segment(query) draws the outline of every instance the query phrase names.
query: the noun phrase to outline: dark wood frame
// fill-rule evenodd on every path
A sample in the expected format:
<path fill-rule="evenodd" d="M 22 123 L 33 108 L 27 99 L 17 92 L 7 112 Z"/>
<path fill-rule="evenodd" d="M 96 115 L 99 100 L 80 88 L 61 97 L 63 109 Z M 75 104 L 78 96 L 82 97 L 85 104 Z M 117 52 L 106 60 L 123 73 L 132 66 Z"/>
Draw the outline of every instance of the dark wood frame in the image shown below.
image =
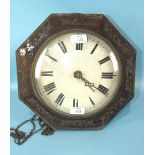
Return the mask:
<path fill-rule="evenodd" d="M 104 127 L 124 106 L 131 100 L 134 95 L 135 71 L 136 51 L 132 46 L 122 35 L 112 24 L 104 15 L 98 14 L 51 14 L 26 40 L 17 50 L 16 53 L 17 65 L 18 83 L 19 97 L 27 106 L 41 117 L 49 126 L 55 130 L 72 129 L 98 129 Z M 31 75 L 32 65 L 37 52 L 42 45 L 46 42 L 48 38 L 58 33 L 70 29 L 84 29 L 95 33 L 104 37 L 107 41 L 111 43 L 116 50 L 121 62 L 122 66 L 122 81 L 118 92 L 114 99 L 108 105 L 95 115 L 87 118 L 80 118 L 76 119 L 63 117 L 51 111 L 44 105 L 41 102 L 35 94 L 32 84 Z"/>

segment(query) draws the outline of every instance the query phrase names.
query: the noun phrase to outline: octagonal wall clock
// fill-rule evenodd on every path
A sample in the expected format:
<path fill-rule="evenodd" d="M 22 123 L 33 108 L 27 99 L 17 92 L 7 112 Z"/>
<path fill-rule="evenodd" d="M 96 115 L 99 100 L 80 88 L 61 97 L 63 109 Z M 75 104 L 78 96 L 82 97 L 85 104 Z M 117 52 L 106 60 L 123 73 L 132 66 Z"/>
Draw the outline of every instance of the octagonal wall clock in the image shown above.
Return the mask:
<path fill-rule="evenodd" d="M 17 58 L 17 66 L 18 82 L 19 96 L 21 100 L 45 122 L 48 126 L 54 130 L 79 129 L 99 129 L 105 126 L 133 97 L 134 93 L 135 69 L 135 64 L 136 54 L 135 50 L 131 45 L 114 26 L 104 15 L 98 14 L 51 14 L 31 35 L 17 50 L 16 56 Z"/>

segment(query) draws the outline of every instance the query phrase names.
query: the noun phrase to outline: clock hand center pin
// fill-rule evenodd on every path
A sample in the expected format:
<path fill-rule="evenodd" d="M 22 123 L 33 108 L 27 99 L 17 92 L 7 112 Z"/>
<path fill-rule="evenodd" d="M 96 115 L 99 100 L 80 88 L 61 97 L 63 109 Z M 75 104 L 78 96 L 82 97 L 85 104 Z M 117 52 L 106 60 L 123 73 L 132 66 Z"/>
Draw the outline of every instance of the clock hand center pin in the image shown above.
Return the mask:
<path fill-rule="evenodd" d="M 78 70 L 74 72 L 74 77 L 78 79 L 81 79 L 82 77 L 82 72 Z"/>

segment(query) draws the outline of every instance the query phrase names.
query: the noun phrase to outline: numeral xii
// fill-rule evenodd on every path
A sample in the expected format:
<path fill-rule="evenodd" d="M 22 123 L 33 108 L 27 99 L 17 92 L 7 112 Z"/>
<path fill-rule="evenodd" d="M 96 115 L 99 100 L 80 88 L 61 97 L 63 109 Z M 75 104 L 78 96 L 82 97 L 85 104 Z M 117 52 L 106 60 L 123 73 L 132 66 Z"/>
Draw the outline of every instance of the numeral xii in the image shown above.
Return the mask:
<path fill-rule="evenodd" d="M 82 50 L 83 48 L 83 43 L 76 43 L 76 50 Z"/>

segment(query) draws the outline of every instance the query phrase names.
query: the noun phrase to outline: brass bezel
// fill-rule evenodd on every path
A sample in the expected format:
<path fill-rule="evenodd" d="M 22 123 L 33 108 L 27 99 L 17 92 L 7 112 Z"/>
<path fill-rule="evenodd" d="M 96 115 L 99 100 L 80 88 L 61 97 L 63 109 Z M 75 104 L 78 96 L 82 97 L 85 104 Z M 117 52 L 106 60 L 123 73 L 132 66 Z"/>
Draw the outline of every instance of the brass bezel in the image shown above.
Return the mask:
<path fill-rule="evenodd" d="M 116 50 L 112 45 L 111 43 L 107 41 L 104 37 L 98 34 L 88 30 L 80 29 L 71 29 L 69 30 L 65 30 L 54 35 L 48 38 L 46 42 L 44 42 L 42 46 L 38 49 L 37 54 L 36 54 L 32 65 L 31 74 L 31 78 L 33 89 L 35 93 L 35 94 L 41 102 L 42 104 L 48 108 L 48 110 L 57 115 L 61 115 L 59 116 L 64 117 L 72 119 L 79 119 L 92 117 L 97 114 L 104 110 L 108 104 L 110 104 L 114 99 L 118 93 L 121 84 L 122 76 L 122 65 L 120 59 Z M 64 112 L 58 112 L 58 110 L 55 110 L 48 106 L 48 104 L 43 100 L 41 96 L 37 90 L 36 85 L 35 87 L 36 83 L 34 78 L 34 74 L 37 61 L 43 50 L 51 41 L 52 40 L 68 33 L 75 33 L 73 32 L 83 33 L 87 33 L 95 36 L 99 38 L 105 42 L 109 47 L 110 48 L 111 48 L 115 55 L 119 65 L 119 84 L 117 85 L 117 89 L 113 92 L 113 96 L 102 108 L 97 110 L 97 109 L 89 114 L 85 115 L 71 115 L 68 113 L 65 114 Z M 50 103 L 53 104 L 55 103 Z"/>

